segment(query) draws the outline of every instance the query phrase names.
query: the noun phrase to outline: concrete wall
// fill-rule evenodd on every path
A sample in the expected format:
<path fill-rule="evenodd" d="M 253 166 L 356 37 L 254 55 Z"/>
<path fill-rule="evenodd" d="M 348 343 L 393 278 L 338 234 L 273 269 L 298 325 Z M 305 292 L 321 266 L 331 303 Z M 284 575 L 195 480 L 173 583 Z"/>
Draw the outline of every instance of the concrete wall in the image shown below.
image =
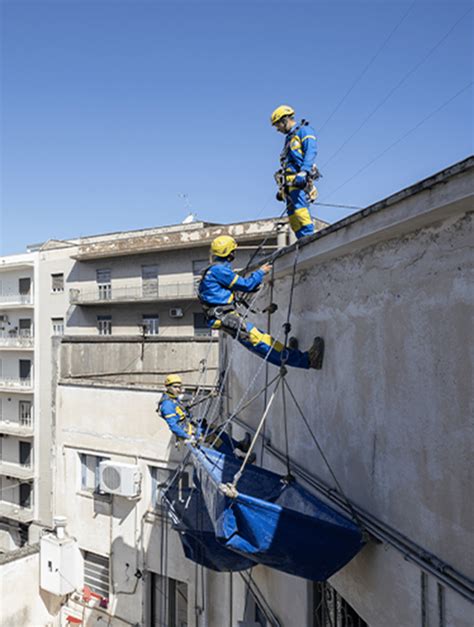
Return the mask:
<path fill-rule="evenodd" d="M 6 627 L 55 627 L 59 625 L 59 599 L 55 598 L 39 589 L 39 557 L 38 546 L 13 551 L 7 556 L 0 556 L 0 605 L 1 609 L 0 624 Z"/>
<path fill-rule="evenodd" d="M 472 415 L 473 345 L 468 340 L 473 330 L 473 166 L 449 173 L 397 197 L 315 238 L 302 247 L 296 279 L 291 323 L 302 348 L 308 347 L 316 334 L 326 339 L 326 357 L 322 372 L 289 370 L 287 378 L 347 496 L 360 506 L 469 577 L 473 577 L 469 530 L 472 524 L 472 508 L 467 494 L 472 483 Z M 370 625 L 407 626 L 421 624 L 420 570 L 386 545 L 370 545 L 332 580 L 336 587 Z M 289 422 L 290 454 L 300 465 L 333 486 L 334 482 L 293 406 Z M 261 363 L 241 347 L 235 346 L 230 378 L 230 398 L 244 398 Z M 277 261 L 273 299 L 282 306 L 272 321 L 272 330 L 280 331 L 288 301 L 294 252 L 288 252 Z M 472 615 L 466 600 L 445 588 L 446 624 L 468 627 Z M 281 399 L 275 401 L 265 432 L 276 449 L 285 450 Z M 435 580 L 430 575 L 427 607 L 433 622 L 438 615 Z M 264 407 L 257 403 L 240 415 L 249 424 L 255 425 Z M 278 594 L 269 594 L 277 615 L 285 611 Z M 284 472 L 283 468 L 267 454 L 266 464 Z M 249 394 L 265 383 L 263 370 Z M 282 577 L 268 571 L 269 582 Z M 264 327 L 266 319 L 257 320 Z"/>

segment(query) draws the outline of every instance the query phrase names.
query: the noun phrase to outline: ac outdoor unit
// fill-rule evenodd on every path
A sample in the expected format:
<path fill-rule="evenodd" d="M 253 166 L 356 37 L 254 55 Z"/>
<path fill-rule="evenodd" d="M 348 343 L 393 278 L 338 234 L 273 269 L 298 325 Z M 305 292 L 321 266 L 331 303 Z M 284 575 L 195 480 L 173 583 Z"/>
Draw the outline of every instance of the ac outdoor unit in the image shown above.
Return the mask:
<path fill-rule="evenodd" d="M 99 470 L 100 478 L 100 489 L 102 492 L 130 498 L 136 497 L 140 494 L 141 474 L 137 465 L 108 461 L 100 462 Z"/>
<path fill-rule="evenodd" d="M 183 317 L 183 312 L 182 308 L 170 308 L 169 313 L 170 317 L 174 318 L 178 318 Z"/>

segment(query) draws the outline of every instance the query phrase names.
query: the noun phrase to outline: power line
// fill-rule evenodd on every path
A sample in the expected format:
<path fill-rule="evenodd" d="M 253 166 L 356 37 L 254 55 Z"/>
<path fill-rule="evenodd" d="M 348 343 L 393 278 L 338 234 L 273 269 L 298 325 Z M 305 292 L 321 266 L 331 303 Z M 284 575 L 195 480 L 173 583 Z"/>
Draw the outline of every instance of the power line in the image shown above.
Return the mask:
<path fill-rule="evenodd" d="M 423 57 L 420 61 L 415 64 L 387 94 L 366 117 L 362 122 L 329 158 L 329 159 L 320 166 L 323 168 L 329 164 L 343 149 L 364 126 L 387 101 L 400 86 L 423 64 L 448 37 L 456 27 L 472 10 L 470 7 L 451 27 L 443 36 Z"/>
<path fill-rule="evenodd" d="M 359 175 L 362 172 L 366 169 L 409 135 L 416 130 L 423 124 L 441 110 L 472 86 L 473 81 L 471 81 L 450 98 L 426 116 L 413 127 L 410 129 L 376 156 L 363 166 L 348 179 L 343 183 L 328 194 L 327 199 Z"/>
<path fill-rule="evenodd" d="M 323 129 L 329 122 L 342 105 L 357 84 L 362 78 L 384 49 L 392 37 L 407 17 L 412 10 L 416 3 L 416 0 L 414 0 L 408 9 L 395 26 L 384 41 L 377 51 L 369 61 L 361 72 L 356 78 L 344 95 L 332 111 L 329 116 L 319 129 L 318 132 L 320 135 Z"/>

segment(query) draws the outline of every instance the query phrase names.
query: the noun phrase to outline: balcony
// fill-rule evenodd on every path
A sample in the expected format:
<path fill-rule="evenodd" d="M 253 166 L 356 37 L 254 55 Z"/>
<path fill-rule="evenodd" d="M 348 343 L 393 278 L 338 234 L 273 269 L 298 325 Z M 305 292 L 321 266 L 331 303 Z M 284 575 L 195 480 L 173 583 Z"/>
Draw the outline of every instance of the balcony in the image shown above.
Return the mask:
<path fill-rule="evenodd" d="M 32 350 L 34 346 L 34 339 L 33 335 L 29 332 L 23 332 L 11 331 L 6 333 L 4 332 L 0 332 L 0 349 L 13 350 L 23 349 L 24 350 Z"/>
<path fill-rule="evenodd" d="M 0 434 L 16 436 L 17 437 L 33 437 L 34 433 L 33 421 L 31 417 L 28 419 L 20 419 L 20 422 L 16 421 L 12 421 L 0 420 Z"/>
<path fill-rule="evenodd" d="M 0 517 L 4 517 L 12 519 L 22 523 L 26 523 L 31 522 L 34 518 L 34 513 L 32 508 L 23 507 L 17 504 L 6 501 L 0 501 Z"/>
<path fill-rule="evenodd" d="M 28 393 L 33 392 L 33 378 L 21 378 L 9 377 L 4 375 L 0 375 L 0 392 L 11 392 Z"/>
<path fill-rule="evenodd" d="M 22 294 L 16 293 L 11 294 L 0 294 L 0 309 L 23 307 L 27 306 L 28 307 L 33 305 L 33 293 Z"/>
<path fill-rule="evenodd" d="M 30 465 L 23 465 L 19 463 L 14 463 L 10 462 L 0 461 L 0 474 L 22 480 L 30 480 L 34 478 L 34 468 Z"/>
<path fill-rule="evenodd" d="M 85 290 L 75 289 L 70 289 L 70 304 L 75 305 L 100 306 L 106 304 L 119 304 L 142 303 L 164 301 L 191 300 L 197 298 L 196 288 L 194 282 L 186 282 L 160 285 L 153 289 L 149 287 L 145 288 L 141 286 L 131 287 L 113 287 L 110 285 L 102 285 L 94 289 Z"/>

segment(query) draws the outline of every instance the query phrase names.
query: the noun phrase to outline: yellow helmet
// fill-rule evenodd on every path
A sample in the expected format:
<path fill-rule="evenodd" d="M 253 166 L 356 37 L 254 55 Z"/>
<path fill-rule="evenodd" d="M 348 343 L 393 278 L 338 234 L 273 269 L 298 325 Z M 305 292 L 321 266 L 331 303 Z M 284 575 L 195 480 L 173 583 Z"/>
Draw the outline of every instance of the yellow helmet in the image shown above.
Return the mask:
<path fill-rule="evenodd" d="M 233 251 L 237 249 L 237 243 L 233 237 L 227 235 L 223 235 L 214 239 L 211 244 L 211 252 L 213 256 L 222 257 L 224 258 L 231 254 Z"/>
<path fill-rule="evenodd" d="M 171 374 L 166 377 L 164 384 L 166 387 L 177 383 L 182 384 L 182 380 L 180 376 L 176 374 Z"/>
<path fill-rule="evenodd" d="M 271 124 L 274 125 L 284 117 L 287 116 L 291 116 L 295 114 L 294 110 L 291 106 L 285 105 L 281 105 L 276 108 L 273 112 L 271 116 Z"/>

